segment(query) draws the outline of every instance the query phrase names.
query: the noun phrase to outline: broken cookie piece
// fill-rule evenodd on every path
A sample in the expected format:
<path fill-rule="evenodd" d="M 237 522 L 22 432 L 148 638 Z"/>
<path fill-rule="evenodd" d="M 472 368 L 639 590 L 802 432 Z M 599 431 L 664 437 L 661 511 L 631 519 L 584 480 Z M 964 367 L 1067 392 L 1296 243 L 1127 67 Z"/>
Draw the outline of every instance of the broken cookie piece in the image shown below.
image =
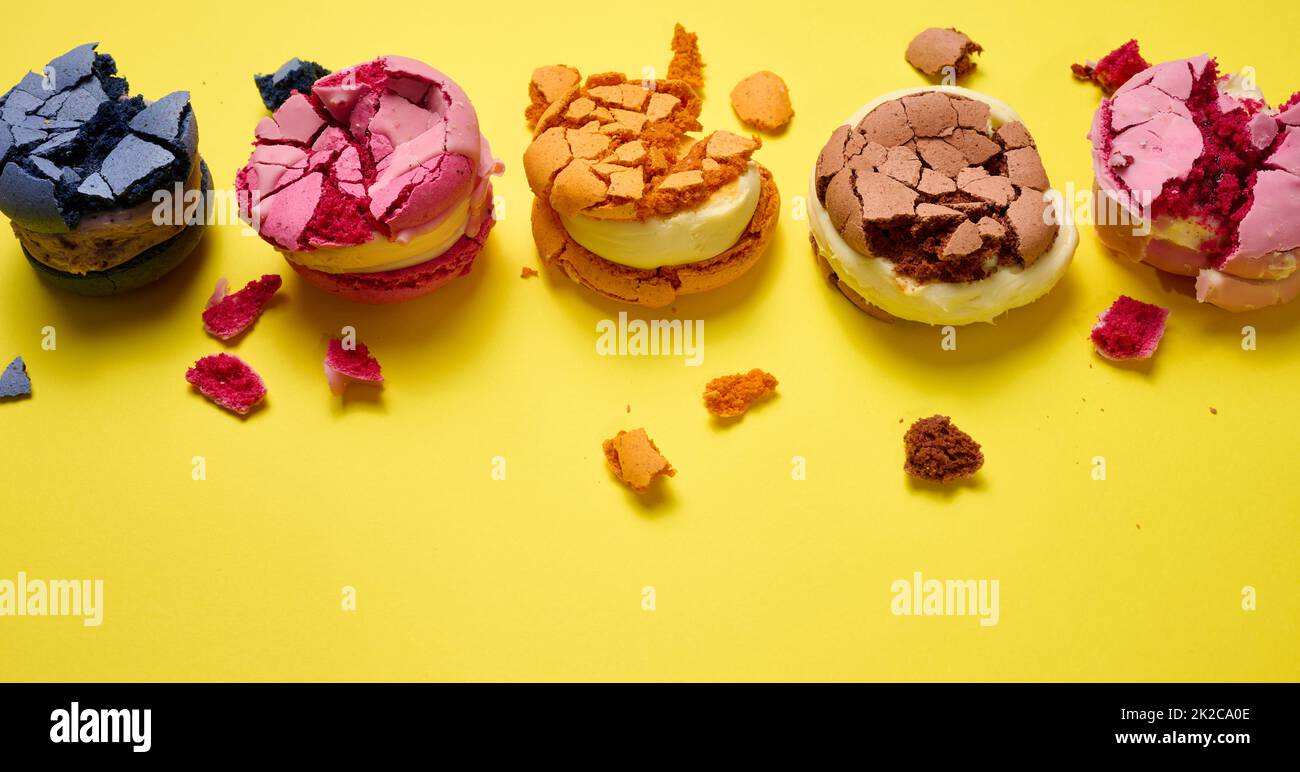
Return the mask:
<path fill-rule="evenodd" d="M 836 285 L 859 307 L 875 308 L 893 317 L 943 325 L 989 321 L 1006 310 L 1031 302 L 1051 289 L 1067 269 L 1078 239 L 1073 224 L 1061 217 L 1058 200 L 1049 195 L 1050 181 L 1033 137 L 1009 106 L 977 91 L 950 87 L 914 89 L 875 99 L 832 133 L 817 160 L 812 181 L 811 230 L 819 261 L 825 263 Z"/>
<path fill-rule="evenodd" d="M 743 414 L 754 404 L 773 393 L 778 383 L 777 379 L 770 374 L 756 368 L 746 373 L 722 376 L 712 380 L 706 385 L 704 393 L 704 402 L 708 411 L 713 415 L 720 418 L 732 418 Z"/>
<path fill-rule="evenodd" d="M 1136 74 L 1152 66 L 1141 55 L 1137 41 L 1132 39 L 1094 63 L 1076 64 L 1071 65 L 1072 73 L 1077 79 L 1090 81 L 1100 86 L 1106 94 L 1111 94 Z"/>
<path fill-rule="evenodd" d="M 670 80 L 679 80 L 688 84 L 698 92 L 703 89 L 703 75 L 704 63 L 699 50 L 697 34 L 686 31 L 679 22 L 675 27 L 671 45 L 673 55 L 668 68 L 667 75 Z"/>
<path fill-rule="evenodd" d="M 945 70 L 950 67 L 956 78 L 961 78 L 974 69 L 975 65 L 970 56 L 983 51 L 982 47 L 965 34 L 953 28 L 944 28 L 932 27 L 921 32 L 909 43 L 905 55 L 906 60 L 915 68 L 930 77 L 937 77 L 945 74 Z"/>
<path fill-rule="evenodd" d="M 210 334 L 222 340 L 228 340 L 244 332 L 256 321 L 281 286 L 282 281 L 279 275 L 269 274 L 248 283 L 244 288 L 230 295 L 225 295 L 226 279 L 219 280 L 217 288 L 202 315 L 204 328 Z"/>
<path fill-rule="evenodd" d="M 243 416 L 249 414 L 266 396 L 266 387 L 258 374 L 241 359 L 233 355 L 222 353 L 201 358 L 186 372 L 186 380 L 204 396 L 219 406 Z"/>
<path fill-rule="evenodd" d="M 668 306 L 680 295 L 707 291 L 731 282 L 758 261 L 773 237 L 780 199 L 772 174 L 752 158 L 762 142 L 722 130 L 700 137 L 701 97 L 688 78 L 698 81 L 699 59 L 693 37 L 679 27 L 674 39 L 674 64 L 667 79 L 645 81 L 614 73 L 597 74 L 563 93 L 540 117 L 524 159 L 525 175 L 535 196 L 532 215 L 533 234 L 543 264 L 560 268 L 572 280 L 611 299 L 652 307 Z"/>
<path fill-rule="evenodd" d="M 953 425 L 948 416 L 936 415 L 915 421 L 907 431 L 904 438 L 905 461 L 904 469 L 907 474 L 915 478 L 942 483 L 947 483 L 971 477 L 983 466 L 984 460 L 980 445 L 970 436 Z"/>
<path fill-rule="evenodd" d="M 1139 301 L 1122 294 L 1109 308 L 1098 316 L 1098 322 L 1091 331 L 1090 337 L 1098 353 L 1109 359 L 1118 361 L 1150 358 L 1155 352 L 1164 333 L 1170 310 L 1162 307 Z"/>
<path fill-rule="evenodd" d="M 769 71 L 760 71 L 742 80 L 731 92 L 731 104 L 738 118 L 748 126 L 762 131 L 775 132 L 784 129 L 794 115 L 787 86 L 779 76 Z"/>
<path fill-rule="evenodd" d="M 23 359 L 19 356 L 12 360 L 0 374 L 0 399 L 7 400 L 30 396 L 32 392 L 32 384 Z"/>
<path fill-rule="evenodd" d="M 581 78 L 579 71 L 566 65 L 550 65 L 537 68 L 533 71 L 529 86 L 530 105 L 524 110 L 528 126 L 533 127 L 548 107 L 570 89 L 578 85 Z"/>
<path fill-rule="evenodd" d="M 254 75 L 254 80 L 264 105 L 268 111 L 275 111 L 295 92 L 307 94 L 315 82 L 331 72 L 316 62 L 303 60 L 295 57 L 287 61 L 271 74 L 262 74 Z"/>
<path fill-rule="evenodd" d="M 350 383 L 382 384 L 384 380 L 379 362 L 371 355 L 367 346 L 362 341 L 345 341 L 333 337 L 329 342 L 324 361 L 324 367 L 329 387 L 334 394 L 342 394 Z"/>
<path fill-rule="evenodd" d="M 631 431 L 619 431 L 615 437 L 604 441 L 602 447 L 609 467 L 619 480 L 638 493 L 646 493 L 655 478 L 675 476 L 676 471 L 663 455 L 642 427 Z"/>

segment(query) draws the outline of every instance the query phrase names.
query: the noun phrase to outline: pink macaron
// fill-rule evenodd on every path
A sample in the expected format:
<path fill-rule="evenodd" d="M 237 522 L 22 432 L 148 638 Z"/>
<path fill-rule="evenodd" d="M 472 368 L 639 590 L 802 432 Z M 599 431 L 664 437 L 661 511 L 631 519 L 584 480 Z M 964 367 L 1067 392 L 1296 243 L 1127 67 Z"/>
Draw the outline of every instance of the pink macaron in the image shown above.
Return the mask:
<path fill-rule="evenodd" d="M 1098 234 L 1105 245 L 1166 272 L 1196 277 L 1197 300 L 1236 312 L 1289 302 L 1300 294 L 1300 92 L 1273 109 L 1248 79 L 1219 74 L 1216 61 L 1205 55 L 1155 65 L 1128 78 L 1098 109 L 1090 133 L 1099 206 L 1126 216 L 1098 217 Z"/>
<path fill-rule="evenodd" d="M 470 100 L 454 81 L 426 64 L 405 57 L 387 56 L 333 73 L 317 81 L 307 94 L 295 92 L 257 126 L 253 156 L 236 177 L 242 213 L 264 239 L 277 248 L 301 276 L 314 286 L 360 303 L 392 303 L 419 297 L 470 271 L 493 225 L 490 177 L 502 173 L 502 163 L 493 157 Z"/>

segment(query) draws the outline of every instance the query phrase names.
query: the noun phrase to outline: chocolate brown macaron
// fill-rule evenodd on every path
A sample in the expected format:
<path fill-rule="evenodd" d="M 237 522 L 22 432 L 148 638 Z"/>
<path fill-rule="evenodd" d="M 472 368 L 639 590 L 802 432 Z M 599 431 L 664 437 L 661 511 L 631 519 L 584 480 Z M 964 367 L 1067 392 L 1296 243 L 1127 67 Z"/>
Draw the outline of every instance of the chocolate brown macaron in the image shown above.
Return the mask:
<path fill-rule="evenodd" d="M 1009 309 L 1031 302 L 1049 291 L 1068 268 L 1078 237 L 1059 196 L 1050 192 L 1050 182 L 1032 135 L 1009 106 L 978 92 L 955 87 L 930 87 L 892 92 L 874 100 L 834 131 L 820 154 L 810 181 L 810 221 L 815 256 L 828 278 L 859 307 L 875 315 L 946 325 L 989 321 Z"/>

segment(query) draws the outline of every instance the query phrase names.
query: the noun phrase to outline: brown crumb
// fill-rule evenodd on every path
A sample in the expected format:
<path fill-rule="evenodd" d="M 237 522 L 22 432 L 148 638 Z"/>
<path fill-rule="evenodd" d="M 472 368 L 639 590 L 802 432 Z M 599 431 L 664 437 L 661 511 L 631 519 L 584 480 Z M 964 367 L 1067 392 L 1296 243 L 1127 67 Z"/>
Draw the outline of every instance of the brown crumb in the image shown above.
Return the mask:
<path fill-rule="evenodd" d="M 533 126 L 549 106 L 571 88 L 577 85 L 581 77 L 579 71 L 566 65 L 551 65 L 536 68 L 533 72 L 529 87 L 530 104 L 524 112 L 529 127 Z"/>
<path fill-rule="evenodd" d="M 672 477 L 677 473 L 668 460 L 661 455 L 656 445 L 648 436 L 643 427 L 628 432 L 620 431 L 614 438 L 603 441 L 603 450 L 610 468 L 619 479 L 638 493 L 645 493 L 655 478 L 662 477 Z"/>
<path fill-rule="evenodd" d="M 976 66 L 970 59 L 970 54 L 982 52 L 982 47 L 965 34 L 953 28 L 942 28 L 932 27 L 921 32 L 910 42 L 905 54 L 906 59 L 914 68 L 931 77 L 941 76 L 945 67 L 953 67 L 958 78 L 963 77 Z"/>
<path fill-rule="evenodd" d="M 626 413 L 630 414 L 631 411 L 630 404 L 627 404 L 626 407 Z"/>
<path fill-rule="evenodd" d="M 699 92 L 703 87 L 703 70 L 705 66 L 699 51 L 697 35 L 686 31 L 680 23 L 675 25 L 674 34 L 671 45 L 673 52 L 667 74 L 669 79 L 681 80 L 686 82 Z"/>
<path fill-rule="evenodd" d="M 739 82 L 731 92 L 731 104 L 739 119 L 748 126 L 764 131 L 775 132 L 784 128 L 794 116 L 788 89 L 784 81 L 777 74 L 767 71 L 759 71 Z"/>
<path fill-rule="evenodd" d="M 916 478 L 947 483 L 958 479 L 970 477 L 983 466 L 984 458 L 979 445 L 970 436 L 953 425 L 947 416 L 937 415 L 915 421 L 904 436 L 905 454 L 905 472 Z"/>
<path fill-rule="evenodd" d="M 520 278 L 526 279 L 538 276 L 539 272 L 532 268 L 527 266 L 522 266 L 521 271 Z"/>
<path fill-rule="evenodd" d="M 718 418 L 732 418 L 742 414 L 758 401 L 772 393 L 778 384 L 777 379 L 770 374 L 756 368 L 747 373 L 722 376 L 711 380 L 706 386 L 704 393 L 704 402 L 709 412 Z"/>
<path fill-rule="evenodd" d="M 1218 413 L 1217 409 L 1214 407 L 1209 407 L 1209 410 L 1212 415 L 1217 415 Z"/>

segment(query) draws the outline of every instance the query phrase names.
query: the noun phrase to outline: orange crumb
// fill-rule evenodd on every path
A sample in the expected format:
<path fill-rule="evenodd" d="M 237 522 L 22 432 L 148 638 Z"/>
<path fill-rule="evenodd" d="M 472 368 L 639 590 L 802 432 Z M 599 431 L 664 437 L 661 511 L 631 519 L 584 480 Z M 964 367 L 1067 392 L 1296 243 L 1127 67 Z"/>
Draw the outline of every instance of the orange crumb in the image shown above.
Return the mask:
<path fill-rule="evenodd" d="M 527 266 L 522 266 L 521 271 L 520 278 L 526 279 L 538 276 L 538 272 L 534 269 Z"/>
<path fill-rule="evenodd" d="M 681 24 L 676 24 L 671 45 L 673 56 L 668 67 L 668 78 L 685 81 L 698 91 L 703 88 L 703 69 L 705 65 L 699 52 L 697 35 L 686 31 Z"/>
<path fill-rule="evenodd" d="M 763 131 L 774 132 L 779 131 L 787 125 L 794 115 L 787 86 L 779 76 L 769 71 L 760 71 L 742 80 L 731 92 L 732 107 L 740 120 L 747 125 Z"/>
<path fill-rule="evenodd" d="M 617 478 L 638 493 L 645 493 L 655 478 L 675 476 L 676 471 L 648 436 L 643 427 L 627 432 L 620 430 L 614 438 L 603 441 L 603 449 L 607 462 Z"/>
<path fill-rule="evenodd" d="M 777 379 L 770 374 L 756 368 L 744 374 L 728 375 L 713 379 L 705 386 L 704 401 L 709 413 L 721 418 L 729 418 L 741 415 L 755 403 L 773 392 L 778 383 Z"/>

